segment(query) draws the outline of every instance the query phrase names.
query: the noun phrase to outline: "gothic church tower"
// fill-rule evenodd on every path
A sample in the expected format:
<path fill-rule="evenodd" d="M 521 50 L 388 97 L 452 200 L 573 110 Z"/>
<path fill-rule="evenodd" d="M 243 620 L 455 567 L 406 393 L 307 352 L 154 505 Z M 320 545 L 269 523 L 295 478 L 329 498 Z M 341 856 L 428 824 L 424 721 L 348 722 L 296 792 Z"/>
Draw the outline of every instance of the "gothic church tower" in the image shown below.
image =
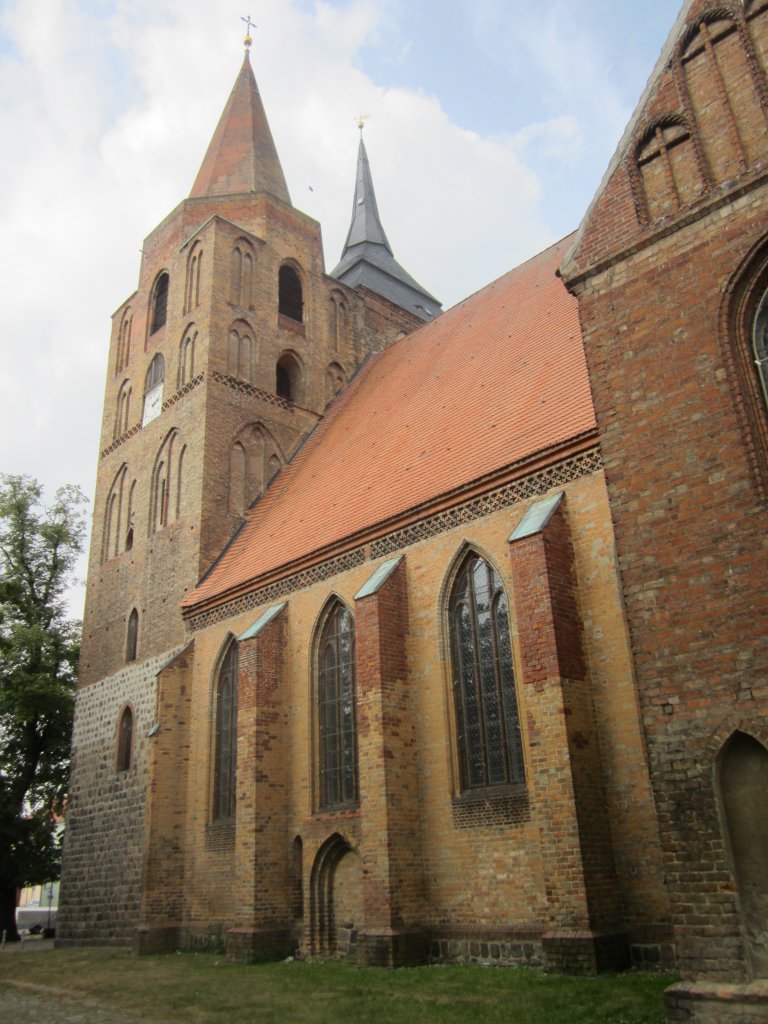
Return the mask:
<path fill-rule="evenodd" d="M 319 421 L 328 403 L 365 357 L 434 316 L 440 305 L 395 262 L 382 228 L 362 142 L 352 226 L 337 277 L 325 273 L 320 224 L 293 207 L 253 73 L 246 39 L 245 59 L 190 193 L 144 241 L 138 288 L 114 314 L 101 434 L 75 731 L 65 870 L 59 932 L 64 941 L 130 941 L 137 921 L 147 789 L 152 783 L 145 742 L 158 716 L 156 679 L 159 671 L 183 651 L 187 640 L 178 606 L 240 524 L 249 505 L 258 498 Z M 366 272 L 349 276 L 352 264 Z"/>

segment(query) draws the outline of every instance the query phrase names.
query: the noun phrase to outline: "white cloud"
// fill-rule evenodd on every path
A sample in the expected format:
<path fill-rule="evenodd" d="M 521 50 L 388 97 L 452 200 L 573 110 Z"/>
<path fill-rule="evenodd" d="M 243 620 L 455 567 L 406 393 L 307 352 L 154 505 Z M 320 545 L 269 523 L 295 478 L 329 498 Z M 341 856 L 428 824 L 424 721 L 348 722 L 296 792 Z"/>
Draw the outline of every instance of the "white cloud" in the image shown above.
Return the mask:
<path fill-rule="evenodd" d="M 34 474 L 49 487 L 77 481 L 90 491 L 94 480 L 111 313 L 136 287 L 142 238 L 188 193 L 239 67 L 242 5 L 234 0 L 106 0 L 17 0 L 4 6 L 1 25 L 11 45 L 0 48 L 0 132 L 6 145 L 0 171 L 0 214 L 5 258 L 0 316 L 0 406 L 3 412 L 0 470 Z M 398 260 L 426 288 L 450 305 L 551 241 L 542 214 L 542 185 L 531 156 L 536 152 L 568 154 L 587 134 L 583 121 L 563 109 L 518 133 L 500 96 L 498 135 L 486 138 L 451 123 L 438 98 L 419 91 L 373 83 L 361 65 L 361 53 L 395 39 L 407 51 L 409 7 L 398 0 L 348 0 L 344 3 L 263 0 L 257 13 L 252 60 L 294 203 L 322 223 L 329 270 L 339 257 L 350 217 L 357 145 L 356 114 L 369 113 L 366 141 L 383 221 Z M 603 89 L 604 75 L 587 38 L 572 38 L 578 69 L 569 58 L 560 21 L 552 18 L 529 58 L 537 68 L 536 85 L 558 96 L 572 87 L 579 99 L 598 91 L 599 124 L 619 118 L 617 102 Z M 511 52 L 513 23 L 501 7 L 493 24 L 496 52 Z"/>

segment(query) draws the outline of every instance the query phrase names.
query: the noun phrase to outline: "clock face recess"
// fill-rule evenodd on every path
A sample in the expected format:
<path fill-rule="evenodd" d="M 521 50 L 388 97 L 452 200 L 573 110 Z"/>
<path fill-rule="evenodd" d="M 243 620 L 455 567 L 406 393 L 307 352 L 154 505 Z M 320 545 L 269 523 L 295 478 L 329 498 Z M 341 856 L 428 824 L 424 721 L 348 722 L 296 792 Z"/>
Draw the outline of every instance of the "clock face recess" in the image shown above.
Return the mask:
<path fill-rule="evenodd" d="M 162 382 L 146 393 L 144 400 L 144 410 L 142 424 L 142 428 L 159 416 L 162 409 L 163 391 L 163 385 Z"/>

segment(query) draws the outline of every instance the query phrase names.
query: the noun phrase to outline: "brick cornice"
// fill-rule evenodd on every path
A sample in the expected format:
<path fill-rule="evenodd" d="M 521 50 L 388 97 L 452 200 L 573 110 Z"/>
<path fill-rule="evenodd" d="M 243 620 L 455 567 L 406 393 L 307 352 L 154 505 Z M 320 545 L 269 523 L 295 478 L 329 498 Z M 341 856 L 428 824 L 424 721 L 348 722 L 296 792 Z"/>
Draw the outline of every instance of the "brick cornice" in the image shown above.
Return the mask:
<path fill-rule="evenodd" d="M 184 609 L 184 616 L 192 630 L 202 628 L 350 569 L 490 513 L 601 470 L 602 459 L 597 443 L 596 431 L 592 430 L 553 451 L 540 454 L 534 459 L 508 467 L 463 489 L 437 498 L 431 503 L 414 508 L 404 515 L 347 538 L 343 542 L 283 565 L 279 569 L 199 604 Z"/>

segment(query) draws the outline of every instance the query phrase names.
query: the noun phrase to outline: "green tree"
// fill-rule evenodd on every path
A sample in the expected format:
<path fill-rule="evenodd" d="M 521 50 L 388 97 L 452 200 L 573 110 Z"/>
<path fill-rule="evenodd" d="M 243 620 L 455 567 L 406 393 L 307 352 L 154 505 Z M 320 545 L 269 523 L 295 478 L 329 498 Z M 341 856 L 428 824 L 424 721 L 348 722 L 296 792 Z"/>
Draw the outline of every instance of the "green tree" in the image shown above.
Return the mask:
<path fill-rule="evenodd" d="M 83 544 L 85 531 L 84 496 L 76 486 L 61 487 L 49 507 L 43 504 L 41 486 L 29 477 L 2 475 L 0 479 L 0 930 L 10 942 L 19 939 L 15 923 L 16 888 L 39 883 L 58 878 L 60 855 L 54 820 L 62 811 L 68 777 L 69 755 L 81 623 L 66 619 L 65 592 Z"/>

